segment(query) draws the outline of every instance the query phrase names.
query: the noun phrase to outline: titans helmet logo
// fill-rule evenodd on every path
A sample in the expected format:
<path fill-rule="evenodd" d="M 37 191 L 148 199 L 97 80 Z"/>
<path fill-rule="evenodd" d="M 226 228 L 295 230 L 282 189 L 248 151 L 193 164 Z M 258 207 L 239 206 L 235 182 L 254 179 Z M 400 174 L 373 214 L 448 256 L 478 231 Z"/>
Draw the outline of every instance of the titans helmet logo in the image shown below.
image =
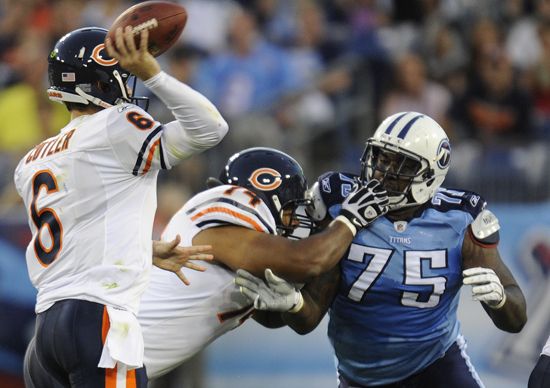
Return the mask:
<path fill-rule="evenodd" d="M 437 152 L 437 156 L 438 154 L 439 158 L 437 162 L 438 167 L 443 170 L 449 166 L 451 161 L 451 147 L 449 142 L 448 139 L 443 139 L 440 143 Z"/>

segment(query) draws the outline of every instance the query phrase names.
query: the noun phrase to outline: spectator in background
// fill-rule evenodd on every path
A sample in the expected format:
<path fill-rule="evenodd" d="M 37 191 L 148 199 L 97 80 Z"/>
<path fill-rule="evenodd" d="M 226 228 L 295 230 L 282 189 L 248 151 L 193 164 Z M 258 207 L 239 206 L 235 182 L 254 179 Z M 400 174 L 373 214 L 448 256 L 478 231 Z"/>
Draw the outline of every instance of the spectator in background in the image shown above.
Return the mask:
<path fill-rule="evenodd" d="M 385 97 L 382 102 L 379 115 L 383 118 L 388 117 L 396 113 L 404 111 L 413 111 L 426 114 L 438 122 L 448 132 L 450 132 L 449 113 L 452 101 L 452 96 L 449 90 L 444 86 L 436 82 L 429 79 L 427 74 L 425 62 L 420 55 L 411 52 L 404 55 L 397 61 L 394 74 L 395 84 Z M 452 136 L 449 137 L 453 140 Z"/>
<path fill-rule="evenodd" d="M 517 17 L 509 22 L 509 28 L 505 38 L 505 46 L 512 62 L 517 69 L 521 71 L 527 71 L 531 68 L 542 54 L 543 49 L 540 41 L 538 29 L 540 24 L 550 22 L 550 0 L 532 0 L 533 8 L 532 12 L 519 13 Z M 518 0 L 513 1 L 525 9 L 525 3 Z"/>
<path fill-rule="evenodd" d="M 536 135 L 539 139 L 550 140 L 550 22 L 539 25 L 538 33 L 541 50 L 540 55 L 533 66 L 527 73 L 528 85 L 532 93 L 534 101 L 535 120 L 536 130 Z"/>
<path fill-rule="evenodd" d="M 545 170 L 546 151 L 543 145 L 532 142 L 535 138 L 533 122 L 533 99 L 529 92 L 519 84 L 516 72 L 506 52 L 499 45 L 487 48 L 478 58 L 468 89 L 463 97 L 456 100 L 452 112 L 453 123 L 467 139 L 461 150 L 465 153 L 462 163 L 457 159 L 461 167 L 454 172 L 461 175 L 462 183 L 469 182 L 478 185 L 478 190 L 491 193 L 498 199 L 505 191 L 503 187 L 521 187 L 527 190 L 508 190 L 509 198 L 537 192 L 539 187 L 547 180 Z M 477 166 L 478 175 L 469 173 L 473 165 Z"/>
<path fill-rule="evenodd" d="M 0 193 L 3 212 L 7 206 L 13 206 L 21 201 L 13 186 L 13 172 L 20 158 L 30 149 L 45 139 L 58 133 L 60 127 L 64 126 L 69 120 L 70 115 L 65 107 L 50 100 L 46 92 L 47 86 L 46 70 L 50 44 L 44 36 L 33 30 L 29 30 L 24 35 L 18 35 L 18 40 L 12 53 L 14 76 L 17 81 L 4 89 L 0 89 Z"/>
<path fill-rule="evenodd" d="M 290 46 L 295 42 L 295 38 L 300 28 L 299 17 L 300 9 L 303 3 L 309 3 L 309 0 L 237 0 L 240 4 L 252 10 L 256 14 L 259 28 L 262 32 L 268 41 L 283 46 Z"/>
<path fill-rule="evenodd" d="M 374 0 L 359 1 L 353 0 L 345 0 L 339 3 L 339 7 L 345 16 L 347 36 L 345 43 L 348 53 L 361 61 L 363 76 L 368 78 L 368 90 L 358 92 L 370 95 L 373 110 L 378 108 L 381 96 L 389 81 L 388 64 L 395 50 L 396 41 L 395 37 L 400 34 L 394 30 L 398 27 L 391 25 L 391 11 Z"/>
<path fill-rule="evenodd" d="M 285 132 L 276 118 L 276 108 L 281 99 L 302 89 L 305 85 L 305 81 L 293 66 L 288 51 L 267 42 L 260 33 L 255 15 L 248 9 L 237 7 L 233 14 L 227 37 L 228 41 L 227 51 L 213 53 L 203 61 L 198 69 L 194 84 L 195 88 L 199 90 L 213 102 L 228 121 L 232 129 L 224 141 L 226 155 L 241 147 L 267 146 L 285 150 Z"/>
<path fill-rule="evenodd" d="M 460 34 L 451 26 L 443 24 L 435 25 L 433 31 L 427 31 L 425 37 L 422 52 L 425 59 L 428 76 L 434 80 L 439 82 L 446 86 L 453 95 L 461 95 L 465 92 L 467 85 L 467 74 L 466 70 L 470 59 L 462 38 Z"/>
<path fill-rule="evenodd" d="M 469 73 L 470 77 L 476 70 L 476 66 L 478 66 L 478 62 L 483 61 L 487 52 L 494 47 L 502 47 L 503 38 L 502 33 L 497 24 L 497 23 L 492 20 L 485 18 L 481 18 L 476 21 L 468 32 L 468 38 L 470 55 L 471 61 L 470 59 Z"/>
<path fill-rule="evenodd" d="M 302 160 L 307 171 L 312 171 L 315 165 L 313 161 L 315 149 L 310 145 L 313 140 L 334 129 L 334 125 L 338 111 L 341 96 L 349 93 L 353 80 L 352 65 L 346 62 L 336 63 L 327 63 L 321 52 L 327 41 L 327 24 L 324 11 L 317 2 L 310 0 L 301 0 L 295 10 L 296 32 L 289 50 L 291 64 L 295 69 L 300 79 L 305 81 L 304 87 L 282 99 L 280 107 L 277 111 L 277 120 L 284 129 L 288 140 L 286 144 L 288 151 Z"/>
<path fill-rule="evenodd" d="M 506 52 L 499 46 L 486 46 L 479 55 L 475 63 L 475 70 L 467 91 L 463 98 L 457 101 L 454 119 L 462 128 L 467 136 L 478 140 L 486 147 L 491 148 L 522 144 L 533 139 L 533 128 L 531 124 L 532 112 L 532 99 L 529 93 L 519 86 L 514 68 Z"/>
<path fill-rule="evenodd" d="M 18 159 L 31 148 L 45 139 L 58 133 L 58 129 L 68 121 L 70 115 L 62 105 L 49 100 L 46 92 L 47 86 L 47 64 L 45 60 L 48 56 L 50 44 L 38 32 L 30 30 L 25 34 L 21 35 L 16 50 L 14 68 L 18 70 L 20 81 L 0 92 L 0 151 L 7 153 L 13 153 Z"/>
<path fill-rule="evenodd" d="M 298 79 L 297 74 L 291 65 L 288 52 L 265 41 L 258 28 L 254 14 L 247 9 L 239 8 L 233 15 L 232 21 L 228 33 L 228 49 L 221 53 L 214 53 L 205 60 L 200 67 L 195 81 L 195 85 L 218 104 L 228 119 L 236 119 L 256 111 L 266 111 L 283 96 L 298 89 L 303 85 L 303 81 Z"/>
<path fill-rule="evenodd" d="M 104 28 L 109 29 L 114 19 L 104 18 L 101 22 L 96 19 L 94 23 L 82 19 L 90 14 L 90 9 L 86 5 L 91 3 L 84 0 L 54 0 L 50 6 L 51 10 L 51 19 L 49 35 L 52 43 L 56 41 L 69 32 L 84 26 L 104 26 Z M 97 10 L 100 8 L 100 3 L 96 0 L 91 2 Z M 119 0 L 110 0 L 109 3 L 116 5 Z M 132 3 L 125 2 L 129 7 Z M 126 9 L 121 9 L 120 12 L 121 13 Z"/>
<path fill-rule="evenodd" d="M 109 29 L 112 24 L 118 16 L 128 8 L 141 1 L 123 0 L 95 0 L 93 1 L 88 1 L 82 2 L 84 7 L 80 18 L 76 19 L 81 26 L 94 26 Z M 68 3 L 74 2 L 73 0 L 63 0 Z"/>
<path fill-rule="evenodd" d="M 180 38 L 181 42 L 192 45 L 210 53 L 216 53 L 226 50 L 228 43 L 226 38 L 234 9 L 239 6 L 234 0 L 178 0 L 179 4 L 186 8 L 189 17 L 184 32 Z M 203 28 L 206 24 L 208 28 Z"/>

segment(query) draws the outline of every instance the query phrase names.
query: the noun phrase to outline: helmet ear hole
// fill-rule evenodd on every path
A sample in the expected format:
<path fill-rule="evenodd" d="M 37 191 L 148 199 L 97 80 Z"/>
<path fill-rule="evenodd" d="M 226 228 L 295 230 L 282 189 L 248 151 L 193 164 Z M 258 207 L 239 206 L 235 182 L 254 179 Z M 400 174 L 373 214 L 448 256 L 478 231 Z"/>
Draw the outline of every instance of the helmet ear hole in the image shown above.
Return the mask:
<path fill-rule="evenodd" d="M 99 88 L 101 92 L 105 93 L 109 92 L 110 88 L 108 84 L 102 81 L 98 81 L 97 83 Z"/>

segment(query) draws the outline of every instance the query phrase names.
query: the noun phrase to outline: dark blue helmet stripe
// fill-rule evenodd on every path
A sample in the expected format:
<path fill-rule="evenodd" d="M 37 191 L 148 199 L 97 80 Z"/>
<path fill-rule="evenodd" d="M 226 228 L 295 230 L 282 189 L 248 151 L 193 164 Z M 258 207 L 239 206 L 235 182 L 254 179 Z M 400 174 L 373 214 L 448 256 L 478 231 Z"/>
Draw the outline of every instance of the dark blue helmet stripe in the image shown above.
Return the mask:
<path fill-rule="evenodd" d="M 385 132 L 385 134 L 390 134 L 394 127 L 401 118 L 408 114 L 408 112 L 406 112 L 394 120 L 388 127 Z"/>
<path fill-rule="evenodd" d="M 423 115 L 418 115 L 408 122 L 403 128 L 397 137 L 403 139 L 404 139 L 408 132 L 412 126 L 419 118 L 423 117 Z"/>

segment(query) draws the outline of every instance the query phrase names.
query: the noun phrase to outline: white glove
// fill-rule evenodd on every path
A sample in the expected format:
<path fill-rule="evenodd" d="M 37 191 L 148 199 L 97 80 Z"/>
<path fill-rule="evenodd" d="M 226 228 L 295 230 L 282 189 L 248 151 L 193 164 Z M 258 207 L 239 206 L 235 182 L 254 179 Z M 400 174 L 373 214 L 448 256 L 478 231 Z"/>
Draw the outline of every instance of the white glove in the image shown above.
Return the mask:
<path fill-rule="evenodd" d="M 506 300 L 506 296 L 503 285 L 498 277 L 493 270 L 488 268 L 477 267 L 464 270 L 463 273 L 463 285 L 472 285 L 472 299 L 486 303 L 490 308 L 499 308 L 503 306 Z"/>
<path fill-rule="evenodd" d="M 240 286 L 240 290 L 242 294 L 254 303 L 254 307 L 259 310 L 266 310 L 280 312 L 289 312 L 294 313 L 299 311 L 303 305 L 303 298 L 301 294 L 294 285 L 278 277 L 269 269 L 265 269 L 265 279 L 259 278 L 242 269 L 237 270 L 237 276 L 233 281 Z"/>
<path fill-rule="evenodd" d="M 373 179 L 364 186 L 356 183 L 353 188 L 347 196 L 342 204 L 342 209 L 339 215 L 336 219 L 343 221 L 352 231 L 354 235 L 360 228 L 370 226 L 374 221 L 388 212 L 390 202 L 386 190 L 382 190 L 379 182 Z"/>

